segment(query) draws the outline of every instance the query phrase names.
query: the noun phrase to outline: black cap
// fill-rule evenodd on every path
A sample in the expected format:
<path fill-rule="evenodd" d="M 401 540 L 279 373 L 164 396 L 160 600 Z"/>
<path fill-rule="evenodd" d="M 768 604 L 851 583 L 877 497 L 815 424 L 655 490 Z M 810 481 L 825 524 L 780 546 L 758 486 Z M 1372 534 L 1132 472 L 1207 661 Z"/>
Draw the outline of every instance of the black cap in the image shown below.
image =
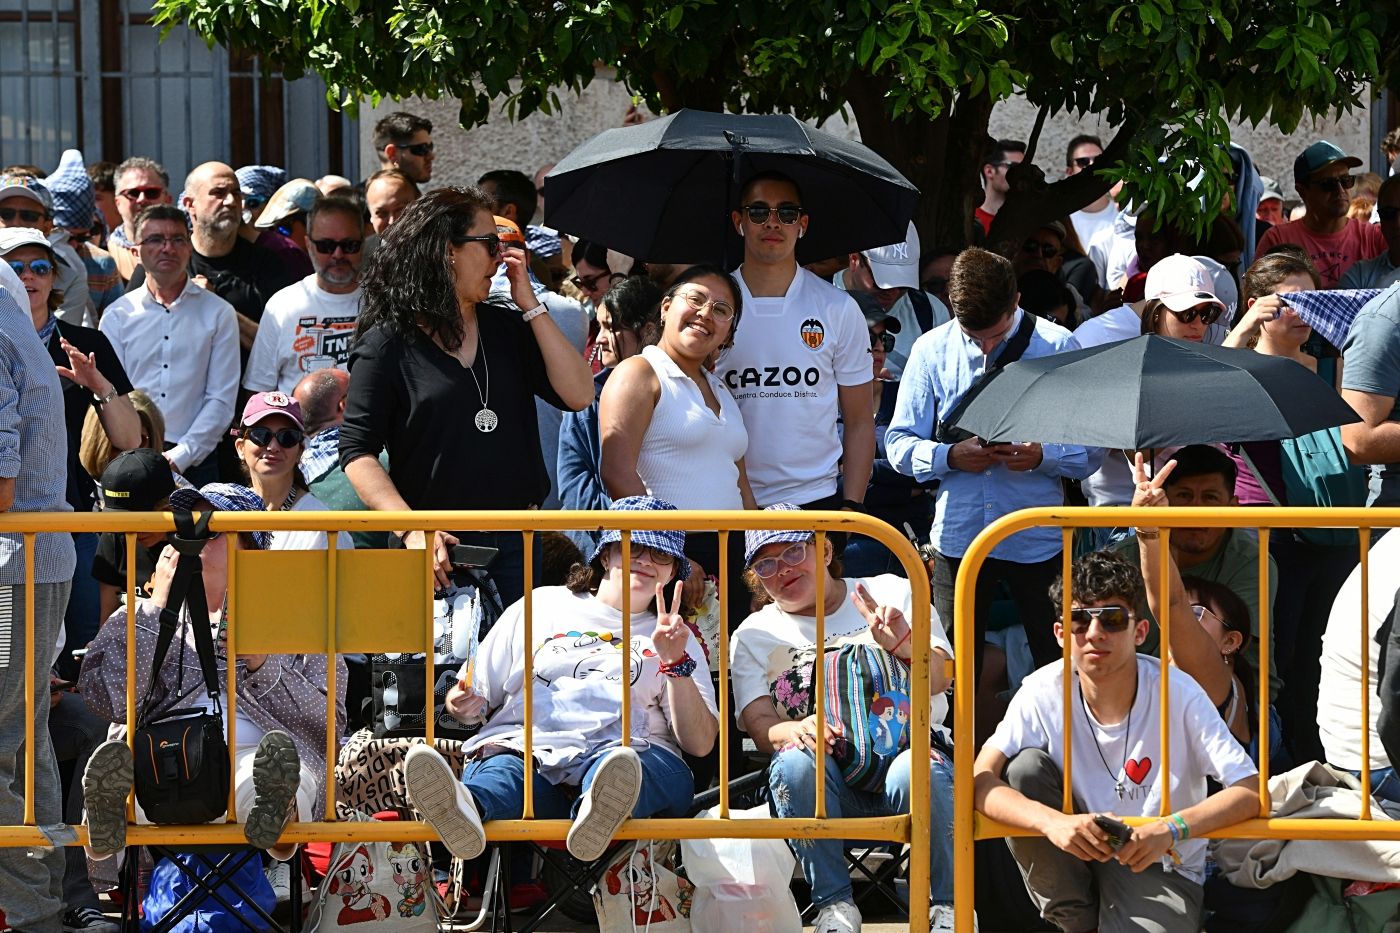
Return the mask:
<path fill-rule="evenodd" d="M 170 466 L 161 453 L 149 448 L 138 448 L 120 454 L 109 463 L 101 478 L 104 511 L 151 511 L 158 504 L 167 500 L 176 487 Z"/>

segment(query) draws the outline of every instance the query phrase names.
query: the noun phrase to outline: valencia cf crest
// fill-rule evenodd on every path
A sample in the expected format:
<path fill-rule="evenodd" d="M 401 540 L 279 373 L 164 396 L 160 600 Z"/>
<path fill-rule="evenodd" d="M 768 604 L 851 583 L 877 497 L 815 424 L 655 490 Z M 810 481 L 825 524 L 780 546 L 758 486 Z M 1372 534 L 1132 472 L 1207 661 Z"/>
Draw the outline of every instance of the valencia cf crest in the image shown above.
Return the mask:
<path fill-rule="evenodd" d="M 825 335 L 824 326 L 819 319 L 806 319 L 801 326 L 800 335 L 803 342 L 810 350 L 816 351 L 822 347 Z"/>

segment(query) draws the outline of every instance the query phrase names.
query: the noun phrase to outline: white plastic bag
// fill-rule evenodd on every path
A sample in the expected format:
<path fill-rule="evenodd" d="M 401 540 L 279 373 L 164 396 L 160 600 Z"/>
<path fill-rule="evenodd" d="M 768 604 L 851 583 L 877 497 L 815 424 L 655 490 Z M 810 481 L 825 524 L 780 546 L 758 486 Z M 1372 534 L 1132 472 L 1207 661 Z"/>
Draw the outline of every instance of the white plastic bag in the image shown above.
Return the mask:
<path fill-rule="evenodd" d="M 790 885 L 796 861 L 785 841 L 780 839 L 708 839 L 681 840 L 685 873 L 696 889 L 690 913 L 692 929 L 698 933 L 802 933 L 802 922 Z M 731 810 L 730 817 L 736 819 L 769 818 L 767 805 L 748 810 Z M 718 818 L 716 808 L 700 814 L 700 818 Z"/>

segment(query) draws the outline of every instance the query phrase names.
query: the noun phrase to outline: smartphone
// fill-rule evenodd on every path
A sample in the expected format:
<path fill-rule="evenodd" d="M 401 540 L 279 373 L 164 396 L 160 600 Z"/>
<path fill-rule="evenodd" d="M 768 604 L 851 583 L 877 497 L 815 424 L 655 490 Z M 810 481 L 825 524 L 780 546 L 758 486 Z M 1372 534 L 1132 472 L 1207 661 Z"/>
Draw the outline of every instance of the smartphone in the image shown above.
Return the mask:
<path fill-rule="evenodd" d="M 489 568 L 496 558 L 499 552 L 497 548 L 459 544 L 452 547 L 450 553 L 450 562 L 454 567 L 468 569 L 484 569 Z"/>
<path fill-rule="evenodd" d="M 1127 824 L 1106 815 L 1094 815 L 1094 823 L 1109 836 L 1108 841 L 1111 847 L 1115 851 L 1119 850 L 1129 842 L 1132 836 L 1132 828 Z"/>
<path fill-rule="evenodd" d="M 989 441 L 979 438 L 979 442 L 982 447 L 987 448 L 1002 446 L 1009 446 L 1011 442 L 1001 441 Z"/>

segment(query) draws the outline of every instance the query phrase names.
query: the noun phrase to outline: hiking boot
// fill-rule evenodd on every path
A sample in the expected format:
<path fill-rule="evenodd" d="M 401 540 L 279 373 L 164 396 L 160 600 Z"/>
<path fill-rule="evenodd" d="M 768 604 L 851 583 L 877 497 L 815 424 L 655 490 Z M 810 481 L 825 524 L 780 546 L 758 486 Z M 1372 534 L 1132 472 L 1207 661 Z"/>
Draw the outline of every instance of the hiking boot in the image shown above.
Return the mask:
<path fill-rule="evenodd" d="M 249 844 L 262 851 L 275 847 L 290 816 L 290 806 L 300 785 L 300 759 L 292 739 L 285 731 L 273 730 L 264 734 L 254 754 L 253 769 L 254 803 L 246 819 L 243 832 Z"/>
<path fill-rule="evenodd" d="M 124 741 L 108 740 L 99 745 L 90 756 L 82 778 L 82 784 L 89 840 L 88 847 L 95 858 L 105 858 L 125 849 L 127 821 L 126 801 L 134 783 L 134 765 L 130 750 Z"/>

